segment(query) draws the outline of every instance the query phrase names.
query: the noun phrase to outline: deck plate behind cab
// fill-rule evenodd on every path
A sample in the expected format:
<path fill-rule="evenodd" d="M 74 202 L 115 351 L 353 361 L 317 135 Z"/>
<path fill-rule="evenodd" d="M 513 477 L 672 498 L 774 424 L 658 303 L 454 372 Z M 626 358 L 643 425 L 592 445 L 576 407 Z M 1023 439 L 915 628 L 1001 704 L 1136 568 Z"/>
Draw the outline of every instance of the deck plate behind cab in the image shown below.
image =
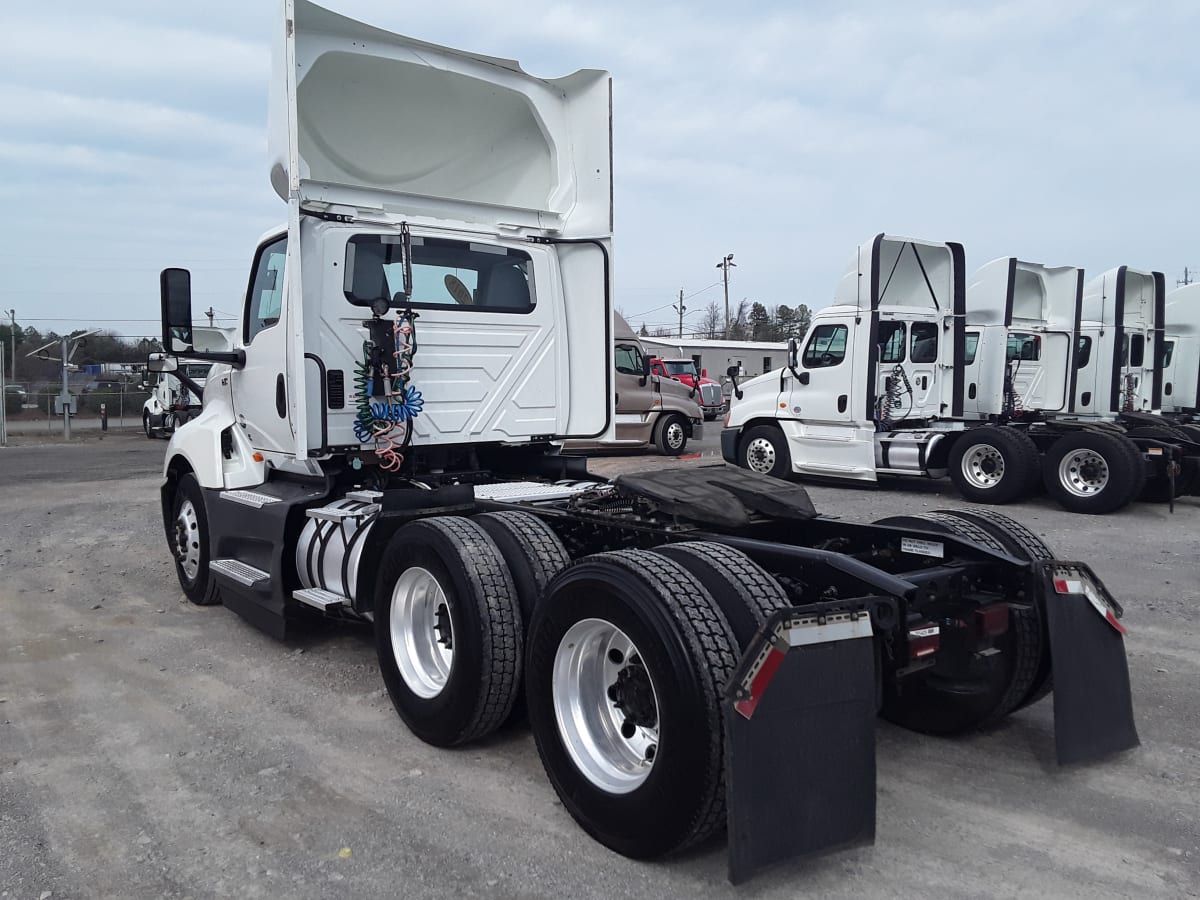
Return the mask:
<path fill-rule="evenodd" d="M 740 527 L 750 524 L 753 514 L 761 514 L 783 519 L 804 520 L 815 518 L 817 513 L 805 489 L 799 485 L 724 464 L 707 466 L 675 468 L 624 474 L 616 478 L 614 483 L 622 494 L 650 499 L 666 513 L 706 524 Z"/>

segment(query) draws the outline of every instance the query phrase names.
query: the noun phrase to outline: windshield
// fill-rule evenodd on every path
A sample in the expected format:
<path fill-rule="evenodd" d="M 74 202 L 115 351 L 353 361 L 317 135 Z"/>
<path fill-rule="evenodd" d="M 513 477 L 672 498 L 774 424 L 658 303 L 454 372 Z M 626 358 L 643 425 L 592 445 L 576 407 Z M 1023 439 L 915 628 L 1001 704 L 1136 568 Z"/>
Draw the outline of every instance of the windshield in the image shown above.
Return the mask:
<path fill-rule="evenodd" d="M 685 361 L 664 361 L 665 368 L 668 375 L 689 375 L 694 376 L 698 374 L 695 362 L 690 360 Z"/>

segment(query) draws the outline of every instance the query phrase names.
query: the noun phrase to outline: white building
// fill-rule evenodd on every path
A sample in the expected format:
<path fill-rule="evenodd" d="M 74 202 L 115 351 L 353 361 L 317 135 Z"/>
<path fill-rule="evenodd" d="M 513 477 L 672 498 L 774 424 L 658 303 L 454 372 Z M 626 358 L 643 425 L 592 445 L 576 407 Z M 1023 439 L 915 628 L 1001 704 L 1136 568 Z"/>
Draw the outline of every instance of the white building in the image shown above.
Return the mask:
<path fill-rule="evenodd" d="M 691 357 L 702 371 L 707 371 L 707 377 L 722 381 L 728 366 L 739 365 L 743 377 L 752 377 L 784 366 L 786 362 L 787 343 L 782 342 L 731 341 L 688 338 L 680 340 L 667 337 L 639 337 L 640 342 L 648 353 L 654 353 L 667 358 L 682 358 Z"/>

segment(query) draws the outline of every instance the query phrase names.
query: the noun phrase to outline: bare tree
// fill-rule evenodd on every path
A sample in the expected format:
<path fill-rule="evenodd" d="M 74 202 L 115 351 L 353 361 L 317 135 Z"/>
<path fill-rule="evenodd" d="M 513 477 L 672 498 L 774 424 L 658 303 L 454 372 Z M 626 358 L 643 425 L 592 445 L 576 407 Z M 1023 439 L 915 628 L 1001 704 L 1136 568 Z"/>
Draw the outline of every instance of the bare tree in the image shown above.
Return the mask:
<path fill-rule="evenodd" d="M 723 331 L 723 317 L 722 312 L 716 301 L 712 301 L 705 309 L 698 329 L 709 339 L 716 339 Z"/>

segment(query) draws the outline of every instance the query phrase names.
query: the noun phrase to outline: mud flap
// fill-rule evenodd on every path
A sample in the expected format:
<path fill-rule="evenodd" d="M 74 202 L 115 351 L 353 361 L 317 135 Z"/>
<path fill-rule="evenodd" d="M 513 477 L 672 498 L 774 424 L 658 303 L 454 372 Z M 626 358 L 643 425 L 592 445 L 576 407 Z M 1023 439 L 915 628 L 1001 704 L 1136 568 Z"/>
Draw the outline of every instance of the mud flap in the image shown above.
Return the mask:
<path fill-rule="evenodd" d="M 875 738 L 876 698 L 875 652 L 870 619 L 866 611 L 819 614 L 791 608 L 774 614 L 749 646 L 731 680 L 724 706 L 726 733 L 726 776 L 730 881 L 737 885 L 765 867 L 783 861 L 874 841 L 876 797 Z"/>
<path fill-rule="evenodd" d="M 1119 619 L 1123 611 L 1086 564 L 1075 562 L 1049 561 L 1039 564 L 1042 570 L 1042 588 L 1047 614 L 1054 683 L 1053 693 L 1056 751 L 1059 764 L 1085 762 L 1138 746 L 1139 742 L 1133 715 L 1130 682 L 1123 637 L 1125 630 Z"/>

